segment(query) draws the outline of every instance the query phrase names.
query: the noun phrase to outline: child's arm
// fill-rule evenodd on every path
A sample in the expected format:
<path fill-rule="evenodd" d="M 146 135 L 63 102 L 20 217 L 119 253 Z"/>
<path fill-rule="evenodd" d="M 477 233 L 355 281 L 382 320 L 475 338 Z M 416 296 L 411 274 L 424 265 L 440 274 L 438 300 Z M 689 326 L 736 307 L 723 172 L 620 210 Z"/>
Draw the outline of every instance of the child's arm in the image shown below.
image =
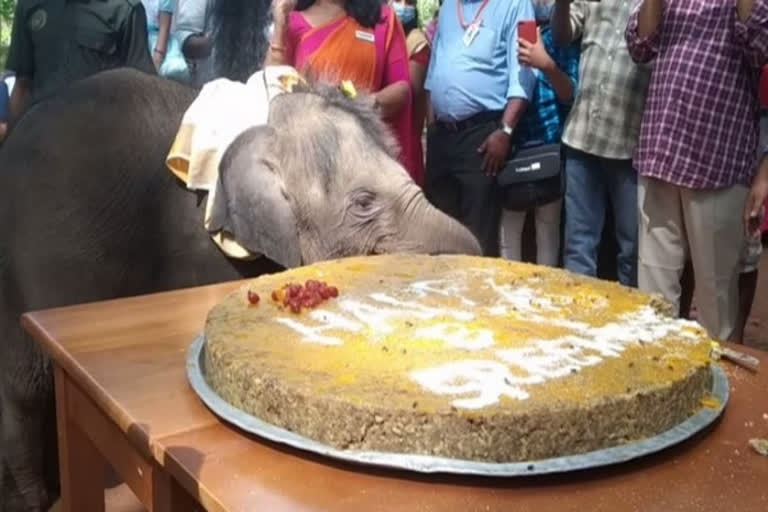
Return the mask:
<path fill-rule="evenodd" d="M 521 64 L 540 70 L 549 80 L 560 103 L 568 104 L 573 101 L 574 91 L 574 86 L 573 82 L 566 72 L 560 69 L 546 50 L 542 41 L 541 34 L 539 33 L 535 44 L 523 39 L 519 39 L 518 44 L 519 44 L 518 57 Z"/>
<path fill-rule="evenodd" d="M 167 49 L 171 23 L 172 19 L 172 3 L 171 6 L 171 10 L 165 10 L 166 8 L 162 7 L 158 14 L 158 25 L 159 29 L 156 44 L 153 50 L 153 61 L 158 71 L 165 57 Z"/>

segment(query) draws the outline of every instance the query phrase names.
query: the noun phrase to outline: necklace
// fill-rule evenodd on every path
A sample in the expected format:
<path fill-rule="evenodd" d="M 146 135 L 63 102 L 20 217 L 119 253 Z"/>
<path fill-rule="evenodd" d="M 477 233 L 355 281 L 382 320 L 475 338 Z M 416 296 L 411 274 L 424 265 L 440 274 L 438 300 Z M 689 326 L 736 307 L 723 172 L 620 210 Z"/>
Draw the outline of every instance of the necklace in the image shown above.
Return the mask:
<path fill-rule="evenodd" d="M 489 2 L 489 0 L 483 0 L 471 23 L 467 24 L 464 18 L 462 4 L 462 0 L 456 0 L 457 4 L 458 20 L 461 27 L 465 30 L 470 26 L 479 25 L 482 13 Z"/>

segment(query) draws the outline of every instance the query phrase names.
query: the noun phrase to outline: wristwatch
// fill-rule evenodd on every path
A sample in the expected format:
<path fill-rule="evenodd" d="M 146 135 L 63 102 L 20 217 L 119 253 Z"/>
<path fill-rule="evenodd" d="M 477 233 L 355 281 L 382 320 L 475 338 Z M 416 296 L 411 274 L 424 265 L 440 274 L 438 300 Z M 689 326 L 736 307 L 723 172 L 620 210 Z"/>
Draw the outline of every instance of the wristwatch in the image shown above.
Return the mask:
<path fill-rule="evenodd" d="M 513 132 L 513 127 L 509 125 L 502 121 L 500 123 L 500 128 L 503 132 L 506 135 L 511 137 Z"/>

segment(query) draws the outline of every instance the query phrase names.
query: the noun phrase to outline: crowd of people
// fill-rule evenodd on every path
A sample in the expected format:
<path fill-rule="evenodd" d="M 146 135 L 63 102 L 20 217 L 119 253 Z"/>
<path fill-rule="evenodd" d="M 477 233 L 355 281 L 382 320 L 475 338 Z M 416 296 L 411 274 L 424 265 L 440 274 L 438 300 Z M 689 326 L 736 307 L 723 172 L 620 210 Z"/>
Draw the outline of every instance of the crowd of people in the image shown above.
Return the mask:
<path fill-rule="evenodd" d="M 591 276 L 597 275 L 598 253 L 607 216 L 613 217 L 618 281 L 663 296 L 685 314 L 693 286 L 697 318 L 714 339 L 740 340 L 751 301 L 761 249 L 760 235 L 768 184 L 768 149 L 760 149 L 758 86 L 761 71 L 768 61 L 768 0 L 465 0 L 441 0 L 433 20 L 420 19 L 418 0 L 273 0 L 269 33 L 256 35 L 270 40 L 263 61 L 268 65 L 291 65 L 310 78 L 336 82 L 349 81 L 369 95 L 398 142 L 400 161 L 431 202 L 472 229 L 486 255 L 521 260 L 525 217 L 534 216 L 536 262 Z M 64 44 L 53 42 L 63 36 L 65 4 L 19 2 L 7 66 L 17 77 L 8 107 L 11 124 L 27 105 L 65 83 L 107 67 L 126 65 L 197 85 L 227 73 L 214 69 L 217 44 L 211 28 L 211 0 L 110 0 L 78 3 L 72 15 L 83 26 Z M 106 52 L 112 57 L 96 66 L 92 54 Z M 87 25 L 104 21 L 105 25 L 89 31 Z M 686 267 L 695 279 L 683 279 Z"/>

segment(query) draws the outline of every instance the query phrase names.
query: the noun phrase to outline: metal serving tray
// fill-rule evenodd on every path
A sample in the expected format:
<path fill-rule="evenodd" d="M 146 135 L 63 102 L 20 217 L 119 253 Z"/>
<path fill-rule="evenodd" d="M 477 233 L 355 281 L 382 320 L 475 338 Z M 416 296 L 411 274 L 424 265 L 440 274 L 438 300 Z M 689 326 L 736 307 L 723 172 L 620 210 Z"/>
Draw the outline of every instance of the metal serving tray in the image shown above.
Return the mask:
<path fill-rule="evenodd" d="M 496 463 L 464 460 L 433 456 L 364 451 L 341 450 L 310 439 L 263 421 L 225 402 L 206 382 L 204 362 L 205 340 L 203 335 L 199 335 L 188 350 L 187 371 L 189 382 L 200 398 L 214 413 L 224 420 L 250 433 L 268 440 L 345 462 L 425 473 L 440 473 L 502 477 L 548 474 L 566 472 L 616 464 L 657 452 L 688 439 L 714 422 L 723 412 L 729 397 L 729 389 L 726 375 L 719 365 L 712 363 L 713 377 L 712 395 L 720 404 L 715 408 L 702 408 L 695 414 L 676 426 L 652 438 L 587 453 L 525 462 Z"/>

